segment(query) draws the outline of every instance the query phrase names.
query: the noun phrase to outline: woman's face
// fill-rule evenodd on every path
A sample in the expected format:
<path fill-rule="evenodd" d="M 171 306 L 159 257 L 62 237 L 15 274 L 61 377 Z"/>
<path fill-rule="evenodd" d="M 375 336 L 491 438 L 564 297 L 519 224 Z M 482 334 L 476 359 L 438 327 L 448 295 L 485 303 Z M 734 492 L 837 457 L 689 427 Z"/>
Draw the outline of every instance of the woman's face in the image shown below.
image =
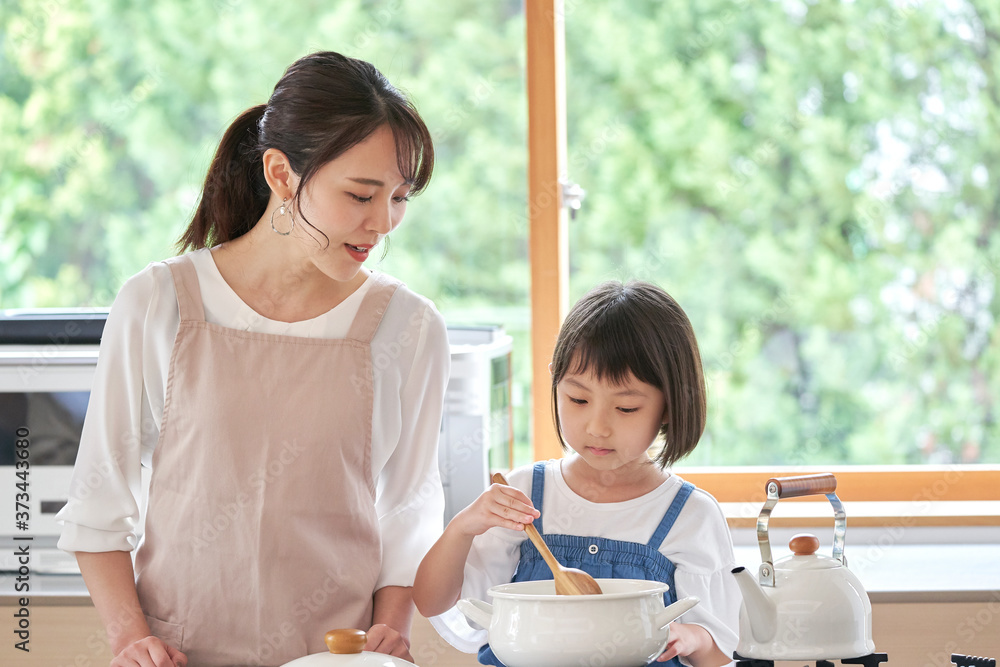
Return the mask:
<path fill-rule="evenodd" d="M 662 390 L 636 379 L 631 373 L 621 385 L 610 382 L 606 376 L 599 380 L 594 372 L 588 370 L 581 373 L 568 373 L 557 384 L 556 397 L 560 426 L 566 443 L 592 467 L 598 470 L 612 470 L 627 469 L 650 462 L 647 452 L 665 420 L 665 400 Z"/>
<path fill-rule="evenodd" d="M 367 138 L 321 168 L 301 193 L 296 218 L 304 216 L 317 229 L 329 238 L 329 246 L 322 237 L 314 240 L 315 232 L 304 225 L 300 239 L 315 251 L 313 260 L 317 267 L 332 279 L 346 281 L 354 278 L 377 244 L 400 224 L 405 213 L 411 184 L 400 173 L 397 161 L 396 146 L 392 130 L 384 125 Z"/>

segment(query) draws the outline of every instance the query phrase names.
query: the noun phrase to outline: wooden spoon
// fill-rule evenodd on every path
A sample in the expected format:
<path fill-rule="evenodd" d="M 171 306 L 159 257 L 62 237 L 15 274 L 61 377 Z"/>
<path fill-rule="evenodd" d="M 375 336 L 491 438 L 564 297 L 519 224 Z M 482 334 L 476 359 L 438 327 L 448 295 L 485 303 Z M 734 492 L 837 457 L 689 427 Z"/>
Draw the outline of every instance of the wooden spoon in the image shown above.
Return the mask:
<path fill-rule="evenodd" d="M 553 573 L 555 585 L 555 591 L 557 595 L 576 595 L 601 594 L 602 590 L 594 578 L 587 573 L 579 569 L 565 567 L 560 564 L 549 549 L 533 524 L 525 524 L 524 529 L 531 541 L 537 549 Z M 492 482 L 509 486 L 503 475 L 495 472 L 492 476 Z"/>

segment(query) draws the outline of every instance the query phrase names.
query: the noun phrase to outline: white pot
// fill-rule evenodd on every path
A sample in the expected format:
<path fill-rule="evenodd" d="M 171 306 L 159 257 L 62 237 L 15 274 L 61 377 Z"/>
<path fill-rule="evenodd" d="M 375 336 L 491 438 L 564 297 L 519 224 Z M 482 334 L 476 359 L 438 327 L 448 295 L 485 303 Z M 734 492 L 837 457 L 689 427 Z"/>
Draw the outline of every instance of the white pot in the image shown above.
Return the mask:
<path fill-rule="evenodd" d="M 492 587 L 489 592 L 494 604 L 472 599 L 461 599 L 457 605 L 459 610 L 474 622 L 488 630 L 490 645 L 498 658 L 509 667 L 635 667 L 645 665 L 660 655 L 666 646 L 669 633 L 668 624 L 697 604 L 698 598 L 685 598 L 665 608 L 662 595 L 670 588 L 665 584 L 651 581 L 620 579 L 598 579 L 603 595 L 556 595 L 553 580 L 510 583 Z"/>

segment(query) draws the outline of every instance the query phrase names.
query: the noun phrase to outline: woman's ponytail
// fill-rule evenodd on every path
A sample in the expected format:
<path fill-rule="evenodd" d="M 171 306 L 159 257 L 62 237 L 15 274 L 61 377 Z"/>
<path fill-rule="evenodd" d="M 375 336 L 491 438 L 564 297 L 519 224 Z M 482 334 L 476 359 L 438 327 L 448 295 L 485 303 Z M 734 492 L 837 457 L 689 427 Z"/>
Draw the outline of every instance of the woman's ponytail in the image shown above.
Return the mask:
<path fill-rule="evenodd" d="M 233 122 L 223 136 L 206 176 L 201 199 L 191 222 L 178 242 L 181 251 L 210 247 L 236 238 L 248 232 L 265 212 L 270 192 L 264 177 L 261 155 L 259 122 L 268 106 L 262 104 L 248 109 Z"/>
<path fill-rule="evenodd" d="M 244 112 L 226 131 L 206 176 L 202 197 L 191 223 L 178 242 L 181 251 L 209 247 L 238 238 L 249 231 L 265 215 L 271 192 L 263 173 L 262 154 L 269 149 L 279 150 L 287 159 L 291 170 L 300 178 L 293 203 L 320 168 L 385 126 L 393 131 L 400 174 L 411 185 L 409 196 L 422 192 L 433 172 L 434 156 L 431 134 L 412 104 L 372 64 L 333 52 L 318 52 L 300 58 L 287 69 L 275 87 L 266 105 L 258 105 Z M 301 222 L 311 225 L 303 213 Z"/>

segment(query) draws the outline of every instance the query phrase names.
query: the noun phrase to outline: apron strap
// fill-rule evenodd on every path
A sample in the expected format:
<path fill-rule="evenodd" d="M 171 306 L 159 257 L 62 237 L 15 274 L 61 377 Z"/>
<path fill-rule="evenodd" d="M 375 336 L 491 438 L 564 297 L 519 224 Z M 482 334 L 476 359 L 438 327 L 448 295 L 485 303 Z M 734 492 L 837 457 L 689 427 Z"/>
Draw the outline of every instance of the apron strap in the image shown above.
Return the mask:
<path fill-rule="evenodd" d="M 164 260 L 171 271 L 178 303 L 181 322 L 205 321 L 204 307 L 196 271 L 192 260 L 187 254 Z"/>
<path fill-rule="evenodd" d="M 359 308 L 358 312 L 347 334 L 347 338 L 370 343 L 376 332 L 387 307 L 394 293 L 401 283 L 383 273 L 373 271 L 367 279 L 372 282 Z"/>
<path fill-rule="evenodd" d="M 691 482 L 684 482 L 682 486 L 676 495 L 653 535 L 647 544 L 650 548 L 659 551 L 660 546 L 668 533 L 680 512 L 690 496 L 695 487 Z"/>
<path fill-rule="evenodd" d="M 546 462 L 544 461 L 534 463 L 532 481 L 531 500 L 534 507 L 541 513 L 544 489 Z M 542 518 L 540 516 L 533 521 L 533 524 L 540 534 L 544 534 L 542 527 Z"/>

